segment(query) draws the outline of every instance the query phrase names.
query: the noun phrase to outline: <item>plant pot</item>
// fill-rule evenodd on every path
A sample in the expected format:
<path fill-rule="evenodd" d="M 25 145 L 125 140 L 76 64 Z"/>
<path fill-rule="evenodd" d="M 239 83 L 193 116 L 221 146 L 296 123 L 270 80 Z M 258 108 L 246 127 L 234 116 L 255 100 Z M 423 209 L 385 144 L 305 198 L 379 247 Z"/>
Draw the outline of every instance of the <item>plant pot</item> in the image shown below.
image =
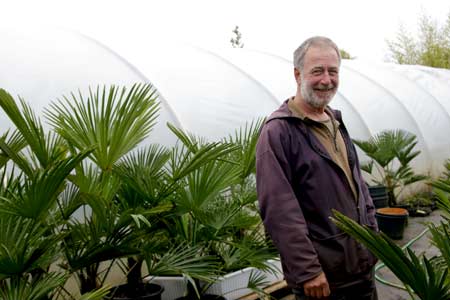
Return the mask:
<path fill-rule="evenodd" d="M 377 209 L 375 216 L 377 220 L 379 229 L 392 239 L 402 239 L 403 237 L 404 230 L 407 224 L 408 215 L 408 211 L 403 208 L 386 207 L 384 208 Z"/>
<path fill-rule="evenodd" d="M 265 276 L 265 280 L 268 285 L 275 282 L 279 281 L 283 279 L 283 275 L 281 269 L 281 264 L 280 260 L 269 260 L 265 263 L 270 266 L 277 271 L 273 272 L 269 271 L 263 271 L 253 267 L 249 267 L 230 273 L 226 274 L 222 276 L 205 291 L 209 294 L 214 294 L 223 295 L 227 299 L 237 299 L 253 292 L 252 290 L 247 288 L 251 273 Z"/>
<path fill-rule="evenodd" d="M 388 205 L 388 199 L 389 199 L 386 187 L 382 185 L 377 185 L 379 186 L 370 186 L 368 187 L 370 196 L 371 196 L 375 208 L 380 208 L 387 207 Z"/>
<path fill-rule="evenodd" d="M 408 210 L 409 216 L 414 217 L 423 217 L 427 216 L 432 212 L 432 208 L 430 207 L 409 207 Z"/>
<path fill-rule="evenodd" d="M 386 186 L 382 185 L 377 185 L 375 186 L 368 186 L 369 192 L 371 196 L 382 196 L 387 195 L 387 191 Z"/>
<path fill-rule="evenodd" d="M 372 197 L 372 199 L 374 206 L 376 209 L 386 207 L 388 206 L 388 196 L 386 195 L 387 196 L 376 197 Z"/>
<path fill-rule="evenodd" d="M 211 294 L 205 294 L 201 296 L 200 300 L 228 300 L 222 296 Z M 189 296 L 187 296 L 185 297 L 176 298 L 175 300 L 196 300 Z"/>
<path fill-rule="evenodd" d="M 282 265 L 280 259 L 271 259 L 267 261 L 267 264 L 271 266 L 270 267 L 274 269 L 274 271 L 269 270 L 267 271 L 263 271 L 264 277 L 265 275 L 265 280 L 268 284 L 269 285 L 279 281 L 283 280 L 284 276 L 282 269 Z"/>
<path fill-rule="evenodd" d="M 103 298 L 109 300 L 161 300 L 161 295 L 164 289 L 162 286 L 156 284 L 150 283 L 145 283 L 137 287 L 139 288 L 131 288 L 129 285 L 125 284 L 112 289 L 111 292 L 114 295 L 109 295 Z"/>
<path fill-rule="evenodd" d="M 227 298 L 224 299 L 236 299 L 252 292 L 250 289 L 246 288 L 249 280 L 250 274 L 253 272 L 259 272 L 259 270 L 252 267 L 248 267 L 231 273 L 226 274 L 222 276 L 205 291 L 209 294 L 223 295 Z"/>
<path fill-rule="evenodd" d="M 160 285 L 164 288 L 164 290 L 161 296 L 161 300 L 171 300 L 176 299 L 181 297 L 187 293 L 187 279 L 181 276 L 149 276 L 143 279 L 145 282 L 149 282 Z"/>

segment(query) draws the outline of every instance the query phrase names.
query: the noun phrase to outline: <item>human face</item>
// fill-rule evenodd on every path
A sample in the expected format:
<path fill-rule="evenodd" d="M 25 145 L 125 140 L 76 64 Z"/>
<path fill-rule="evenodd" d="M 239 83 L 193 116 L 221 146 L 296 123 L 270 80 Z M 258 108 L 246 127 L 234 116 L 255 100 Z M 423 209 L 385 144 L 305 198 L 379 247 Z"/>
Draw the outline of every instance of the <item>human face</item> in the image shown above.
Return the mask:
<path fill-rule="evenodd" d="M 335 49 L 328 47 L 312 47 L 306 52 L 303 68 L 298 79 L 300 86 L 300 90 L 303 100 L 314 108 L 324 108 L 331 101 L 335 94 L 336 94 L 339 82 L 339 59 Z"/>

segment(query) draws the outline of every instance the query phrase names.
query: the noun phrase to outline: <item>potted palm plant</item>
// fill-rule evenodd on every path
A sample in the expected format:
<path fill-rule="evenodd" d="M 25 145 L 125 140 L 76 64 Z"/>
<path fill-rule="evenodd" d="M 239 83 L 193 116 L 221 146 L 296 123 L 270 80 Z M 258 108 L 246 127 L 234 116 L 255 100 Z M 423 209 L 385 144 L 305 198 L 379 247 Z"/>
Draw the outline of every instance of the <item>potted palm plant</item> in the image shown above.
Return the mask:
<path fill-rule="evenodd" d="M 428 178 L 427 176 L 419 174 L 415 174 L 410 165 L 411 161 L 420 155 L 420 151 L 414 149 L 417 144 L 416 136 L 404 130 L 385 130 L 364 141 L 355 139 L 353 141 L 371 160 L 366 163 L 361 165 L 361 169 L 372 176 L 372 182 L 378 185 L 385 186 L 387 190 L 389 201 L 389 206 L 396 206 L 398 197 L 406 186 Z"/>
<path fill-rule="evenodd" d="M 152 242 L 144 239 L 141 246 L 142 253 L 128 258 L 128 284 L 135 282 L 142 282 L 141 266 L 145 261 L 150 282 L 157 282 L 164 286 L 166 282 L 161 282 L 161 275 L 169 276 L 181 274 L 190 278 L 203 278 L 210 275 L 216 267 L 215 263 L 210 256 L 200 255 L 199 249 L 184 244 L 182 248 L 166 235 L 168 223 L 164 221 L 172 213 L 174 193 L 183 187 L 181 179 L 197 169 L 207 162 L 215 159 L 226 154 L 228 150 L 221 145 L 215 144 L 200 150 L 196 155 L 189 157 L 175 147 L 169 150 L 160 146 L 154 145 L 130 154 L 122 160 L 115 166 L 114 171 L 123 180 L 119 196 L 121 209 L 125 211 L 132 211 L 134 216 L 141 215 L 144 226 L 133 230 L 145 230 L 143 236 L 153 236 Z M 163 299 L 173 292 L 167 288 L 167 293 L 162 294 Z M 158 274 L 157 280 L 153 279 Z"/>
<path fill-rule="evenodd" d="M 78 166 L 70 178 L 72 186 L 63 196 L 65 224 L 61 229 L 65 235 L 63 251 L 66 262 L 63 266 L 70 272 L 77 275 L 82 293 L 90 291 L 103 285 L 114 263 L 123 258 L 131 257 L 140 253 L 139 244 L 142 238 L 142 232 L 133 230 L 135 219 L 131 211 L 122 211 L 118 199 L 121 182 L 120 178 L 113 171 L 114 165 L 125 155 L 137 147 L 142 140 L 147 137 L 155 123 L 158 109 L 155 91 L 151 85 L 136 84 L 129 89 L 112 86 L 108 89 L 104 87 L 92 91 L 85 102 L 80 94 L 80 100 L 73 93 L 70 99 L 66 97 L 52 104 L 46 111 L 47 118 L 54 129 L 65 141 L 72 153 L 82 152 L 86 149 L 93 149 L 89 156 L 90 161 Z M 104 271 L 102 267 L 106 262 L 108 266 Z M 143 287 L 142 292 L 147 293 L 148 289 Z"/>
<path fill-rule="evenodd" d="M 403 230 L 407 223 L 408 211 L 404 208 L 393 207 L 398 205 L 397 200 L 399 195 L 405 187 L 413 183 L 426 179 L 427 176 L 415 174 L 410 165 L 411 161 L 419 155 L 421 151 L 415 151 L 414 149 L 417 143 L 415 135 L 403 130 L 385 130 L 367 140 L 368 141 L 358 140 L 353 141 L 371 159 L 367 164 L 362 164 L 361 168 L 369 174 L 373 176 L 372 181 L 377 185 L 386 187 L 389 207 L 377 209 L 376 216 L 380 230 L 384 232 L 394 239 L 401 239 L 403 235 Z M 373 174 L 374 167 L 378 174 Z"/>
<path fill-rule="evenodd" d="M 154 124 L 158 108 L 153 88 L 149 85 L 134 85 L 129 92 L 112 87 L 108 90 L 104 89 L 91 92 L 86 102 L 73 96 L 52 105 L 46 115 L 55 129 L 66 141 L 74 153 L 95 145 L 89 157 L 93 164 L 79 166 L 71 178 L 74 188 L 71 193 L 67 193 L 64 202 L 68 204 L 65 244 L 64 251 L 68 270 L 77 274 L 82 292 L 88 291 L 104 283 L 113 266 L 121 265 L 124 258 L 127 263 L 123 266 L 127 279 L 127 283 L 111 290 L 110 299 L 160 299 L 163 289 L 153 282 L 143 282 L 142 267 L 144 263 L 151 274 L 170 274 L 176 272 L 193 277 L 200 277 L 209 273 L 214 266 L 208 256 L 197 257 L 198 251 L 193 247 L 178 247 L 168 239 L 167 224 L 164 220 L 173 210 L 172 195 L 181 187 L 178 182 L 205 162 L 226 154 L 228 150 L 217 144 L 211 145 L 188 159 L 174 149 L 168 149 L 155 145 L 139 150 L 133 151 L 148 134 Z M 81 220 L 72 217 L 75 210 L 81 211 Z M 108 267 L 101 269 L 107 261 Z"/>
<path fill-rule="evenodd" d="M 55 261 L 63 259 L 60 254 L 64 235 L 58 230 L 64 223 L 61 213 L 60 196 L 66 187 L 70 173 L 91 153 L 90 149 L 76 153 L 69 153 L 66 145 L 61 137 L 54 133 L 46 133 L 39 119 L 34 114 L 28 105 L 22 100 L 22 109 L 19 108 L 13 98 L 5 90 L 0 90 L 0 105 L 17 129 L 10 134 L 6 133 L 0 139 L 0 169 L 2 185 L 0 185 L 0 220 L 1 225 L 0 242 L 2 246 L 0 253 L 1 266 L 0 273 L 1 294 L 3 299 L 54 299 L 62 295 L 68 296 L 63 286 L 70 274 L 62 270 L 50 271 L 50 266 L 55 266 Z M 79 299 L 101 299 L 108 291 L 107 286 L 83 295 Z"/>
<path fill-rule="evenodd" d="M 231 277 L 224 274 L 236 271 L 235 275 L 242 275 L 242 269 L 249 267 L 255 267 L 259 269 L 267 269 L 271 266 L 267 261 L 278 256 L 271 243 L 265 237 L 262 230 L 260 218 L 256 211 L 256 196 L 254 186 L 254 182 L 251 177 L 254 173 L 254 146 L 259 126 L 249 126 L 245 132 L 227 140 L 223 140 L 221 144 L 234 149 L 227 156 L 221 159 L 212 160 L 187 176 L 184 181 L 184 188 L 178 191 L 174 200 L 176 208 L 176 214 L 170 221 L 174 224 L 170 226 L 173 238 L 193 246 L 197 245 L 202 248 L 203 253 L 217 257 L 220 263 L 218 270 L 223 276 L 216 275 L 212 280 L 217 283 L 204 283 L 198 282 L 189 291 L 188 299 L 202 299 L 208 293 L 214 293 L 235 298 L 250 292 L 244 289 L 248 285 L 249 271 L 245 270 L 246 280 L 241 280 L 241 286 L 233 286 L 230 291 L 224 290 L 219 283 Z M 191 135 L 186 134 L 171 126 L 172 130 L 183 144 L 184 150 L 189 156 L 194 155 L 204 147 L 208 147 L 209 142 Z M 237 291 L 241 294 L 231 294 L 231 291 Z M 253 140 L 245 137 L 251 136 Z"/>

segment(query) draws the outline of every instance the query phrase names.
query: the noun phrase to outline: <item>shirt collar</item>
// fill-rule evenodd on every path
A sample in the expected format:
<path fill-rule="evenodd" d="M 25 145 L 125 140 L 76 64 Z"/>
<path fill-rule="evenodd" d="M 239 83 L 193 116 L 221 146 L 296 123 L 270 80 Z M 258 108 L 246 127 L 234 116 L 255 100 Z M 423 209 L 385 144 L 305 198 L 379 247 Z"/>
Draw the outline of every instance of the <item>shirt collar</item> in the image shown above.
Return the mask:
<path fill-rule="evenodd" d="M 303 111 L 293 102 L 294 97 L 291 97 L 288 101 L 288 107 L 292 115 L 293 116 L 299 118 L 304 121 L 315 123 L 321 123 L 307 117 Z M 330 117 L 337 127 L 340 125 L 339 121 L 337 120 L 336 119 L 333 113 L 329 107 L 327 106 L 325 109 L 325 111 Z"/>

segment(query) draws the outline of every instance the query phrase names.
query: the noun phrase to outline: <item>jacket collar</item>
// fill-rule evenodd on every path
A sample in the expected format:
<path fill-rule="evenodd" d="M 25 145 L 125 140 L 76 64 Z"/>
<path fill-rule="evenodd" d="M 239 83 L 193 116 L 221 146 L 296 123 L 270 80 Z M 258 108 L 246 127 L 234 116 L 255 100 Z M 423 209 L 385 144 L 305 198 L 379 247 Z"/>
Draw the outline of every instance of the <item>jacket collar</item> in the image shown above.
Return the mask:
<path fill-rule="evenodd" d="M 288 98 L 288 99 L 284 101 L 282 105 L 275 111 L 270 115 L 266 121 L 266 123 L 274 119 L 278 119 L 293 118 L 304 120 L 308 118 L 303 115 L 302 119 L 302 116 L 292 112 L 289 108 L 289 104 L 288 103 L 291 98 Z M 342 121 L 341 112 L 337 110 L 332 109 L 331 107 L 327 106 L 326 109 L 330 112 L 331 112 L 335 119 L 342 125 Z"/>

